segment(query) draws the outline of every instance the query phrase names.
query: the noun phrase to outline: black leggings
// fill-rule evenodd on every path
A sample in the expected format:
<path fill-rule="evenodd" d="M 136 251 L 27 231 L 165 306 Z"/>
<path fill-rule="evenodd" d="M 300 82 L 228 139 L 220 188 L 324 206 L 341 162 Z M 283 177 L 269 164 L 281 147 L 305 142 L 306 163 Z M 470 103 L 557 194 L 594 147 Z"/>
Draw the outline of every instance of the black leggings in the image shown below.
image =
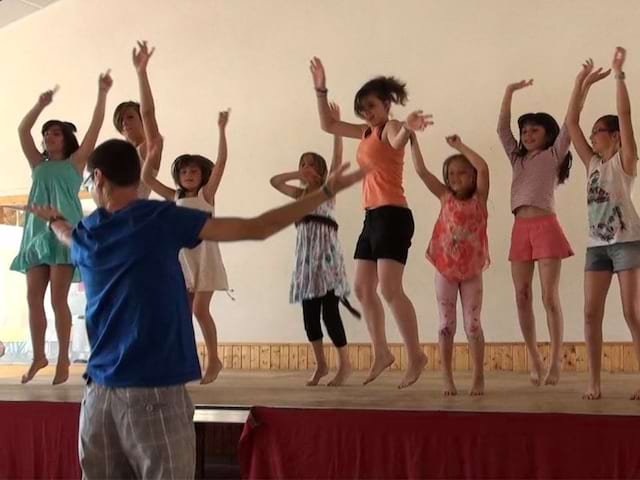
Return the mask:
<path fill-rule="evenodd" d="M 327 332 L 333 343 L 337 348 L 344 347 L 347 343 L 345 333 L 339 310 L 339 298 L 335 296 L 333 289 L 322 297 L 315 298 L 302 301 L 304 324 L 308 339 L 311 343 L 322 339 L 323 335 L 320 321 L 321 319 L 321 313 Z"/>

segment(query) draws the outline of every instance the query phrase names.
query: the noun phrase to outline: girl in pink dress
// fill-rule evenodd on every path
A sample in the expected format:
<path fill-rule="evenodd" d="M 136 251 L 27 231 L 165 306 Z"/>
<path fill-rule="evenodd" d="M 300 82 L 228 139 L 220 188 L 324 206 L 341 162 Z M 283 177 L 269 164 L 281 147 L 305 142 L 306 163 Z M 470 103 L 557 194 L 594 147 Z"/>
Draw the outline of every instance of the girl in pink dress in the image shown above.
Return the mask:
<path fill-rule="evenodd" d="M 487 201 L 489 190 L 489 171 L 485 160 L 462 142 L 459 136 L 453 135 L 446 138 L 447 143 L 458 152 L 445 160 L 443 167 L 443 183 L 426 168 L 417 140 L 412 136 L 412 153 L 415 169 L 427 187 L 441 201 L 441 208 L 425 257 L 436 267 L 435 286 L 440 317 L 439 332 L 439 345 L 444 384 L 444 395 L 457 395 L 452 372 L 452 356 L 456 323 L 456 308 L 458 291 L 462 302 L 465 332 L 468 338 L 473 370 L 473 380 L 469 395 L 482 395 L 484 391 L 483 361 L 484 355 L 484 337 L 480 321 L 482 302 L 482 273 L 490 264 L 487 234 Z"/>

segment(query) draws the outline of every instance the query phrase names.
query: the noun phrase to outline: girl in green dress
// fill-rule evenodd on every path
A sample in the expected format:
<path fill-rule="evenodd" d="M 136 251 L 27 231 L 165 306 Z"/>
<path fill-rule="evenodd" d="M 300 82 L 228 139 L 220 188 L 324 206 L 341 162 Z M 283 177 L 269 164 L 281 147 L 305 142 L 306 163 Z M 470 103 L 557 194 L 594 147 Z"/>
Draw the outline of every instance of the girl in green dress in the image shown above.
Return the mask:
<path fill-rule="evenodd" d="M 108 71 L 99 76 L 98 98 L 90 125 L 80 146 L 75 136 L 76 128 L 72 123 L 49 119 L 42 127 L 43 143 L 43 153 L 36 147 L 31 131 L 39 115 L 51 102 L 57 88 L 44 92 L 22 120 L 18 128 L 20 144 L 32 171 L 32 184 L 28 200 L 29 204 L 54 206 L 73 225 L 82 219 L 82 211 L 78 195 L 82 182 L 82 177 L 89 154 L 93 151 L 104 118 L 106 97 L 113 82 Z M 27 281 L 27 295 L 33 356 L 32 365 L 22 377 L 22 383 L 28 383 L 40 369 L 49 364 L 45 354 L 45 335 L 47 324 L 44 306 L 45 293 L 49 284 L 59 348 L 59 353 L 53 385 L 67 381 L 69 370 L 69 358 L 68 354 L 71 326 L 71 315 L 67 299 L 74 272 L 70 260 L 69 249 L 57 242 L 52 232 L 29 211 L 26 215 L 20 250 L 11 265 L 11 270 L 25 273 Z"/>

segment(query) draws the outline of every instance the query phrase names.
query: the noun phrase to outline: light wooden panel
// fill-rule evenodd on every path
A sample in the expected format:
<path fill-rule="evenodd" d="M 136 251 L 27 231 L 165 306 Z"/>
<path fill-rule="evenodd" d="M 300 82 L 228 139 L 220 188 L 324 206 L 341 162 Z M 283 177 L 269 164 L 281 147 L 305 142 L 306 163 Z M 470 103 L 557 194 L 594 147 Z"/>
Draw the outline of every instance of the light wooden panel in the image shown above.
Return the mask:
<path fill-rule="evenodd" d="M 226 369 L 261 370 L 304 370 L 316 368 L 313 350 L 309 344 L 268 344 L 225 343 L 218 346 L 218 354 Z M 521 343 L 486 343 L 485 348 L 484 365 L 485 371 L 503 371 L 526 372 L 528 368 L 528 357 L 525 345 Z M 632 343 L 606 343 L 603 348 L 602 370 L 609 372 L 640 372 L 640 367 Z M 571 342 L 563 344 L 562 357 L 562 370 L 566 372 L 586 372 L 588 367 L 586 348 L 584 344 Z M 372 360 L 372 352 L 370 344 L 350 344 L 347 349 L 353 370 L 367 371 L 370 367 Z M 467 343 L 454 344 L 453 366 L 456 371 L 468 371 L 473 367 Z M 432 343 L 421 345 L 428 358 L 427 370 L 440 370 L 440 360 L 438 344 Z M 402 344 L 391 344 L 390 348 L 397 360 L 390 369 L 397 370 L 406 368 L 406 351 Z M 337 355 L 335 350 L 330 344 L 326 344 L 323 351 L 332 370 L 337 367 Z M 540 343 L 539 348 L 543 359 L 548 363 L 550 352 L 549 343 Z M 206 362 L 207 354 L 205 346 L 201 342 L 198 346 L 198 353 L 203 366 Z"/>

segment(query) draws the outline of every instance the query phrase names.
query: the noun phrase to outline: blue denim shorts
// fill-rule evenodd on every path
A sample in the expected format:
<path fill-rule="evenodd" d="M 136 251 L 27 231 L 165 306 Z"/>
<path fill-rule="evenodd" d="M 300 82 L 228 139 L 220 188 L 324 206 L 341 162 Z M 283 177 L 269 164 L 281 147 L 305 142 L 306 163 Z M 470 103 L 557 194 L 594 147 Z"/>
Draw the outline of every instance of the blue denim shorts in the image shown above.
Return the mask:
<path fill-rule="evenodd" d="M 585 263 L 585 271 L 606 271 L 615 273 L 621 271 L 640 268 L 640 241 L 632 241 L 603 246 L 592 247 L 586 248 Z"/>

